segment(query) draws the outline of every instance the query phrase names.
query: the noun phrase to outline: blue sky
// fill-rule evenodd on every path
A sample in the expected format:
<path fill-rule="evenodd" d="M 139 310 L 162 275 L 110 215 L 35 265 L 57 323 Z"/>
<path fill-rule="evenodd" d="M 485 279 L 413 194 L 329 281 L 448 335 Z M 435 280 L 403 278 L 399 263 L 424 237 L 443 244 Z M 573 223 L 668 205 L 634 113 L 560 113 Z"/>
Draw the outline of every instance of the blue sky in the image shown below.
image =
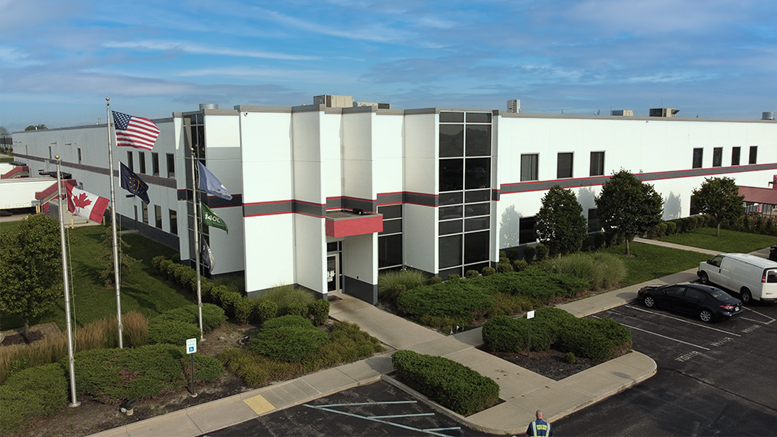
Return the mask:
<path fill-rule="evenodd" d="M 0 0 L 0 125 L 16 132 L 33 123 L 59 127 L 105 122 L 105 96 L 110 96 L 113 110 L 153 118 L 170 117 L 173 112 L 196 110 L 199 103 L 217 103 L 223 109 L 239 104 L 292 106 L 311 103 L 315 94 L 350 94 L 358 101 L 391 103 L 393 108 L 428 108 L 505 109 L 506 99 L 521 99 L 523 112 L 589 114 L 608 114 L 611 109 L 633 109 L 636 115 L 646 115 L 650 107 L 675 107 L 683 117 L 759 119 L 763 111 L 777 110 L 777 2 L 766 0 L 596 0 L 426 1 L 294 0 L 255 2 L 229 0 L 172 2 L 138 0 L 131 2 L 76 0 Z"/>

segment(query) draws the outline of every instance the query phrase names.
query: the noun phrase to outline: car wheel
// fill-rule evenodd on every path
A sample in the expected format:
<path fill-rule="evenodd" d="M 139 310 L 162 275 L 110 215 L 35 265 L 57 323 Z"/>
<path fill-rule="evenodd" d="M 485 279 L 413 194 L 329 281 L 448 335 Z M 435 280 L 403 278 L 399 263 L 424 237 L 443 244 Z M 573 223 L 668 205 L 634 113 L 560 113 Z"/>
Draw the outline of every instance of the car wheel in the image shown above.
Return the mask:
<path fill-rule="evenodd" d="M 702 284 L 709 285 L 710 283 L 709 278 L 706 272 L 701 272 L 700 275 L 700 281 Z"/>
<path fill-rule="evenodd" d="M 700 312 L 699 317 L 701 321 L 706 322 L 711 322 L 713 317 L 711 312 L 710 311 L 706 309 L 702 309 Z"/>
<path fill-rule="evenodd" d="M 655 305 L 655 301 L 653 297 L 649 296 L 648 296 L 643 299 L 643 301 L 644 305 L 649 308 L 653 308 Z"/>
<path fill-rule="evenodd" d="M 741 299 L 744 304 L 748 304 L 751 303 L 752 299 L 752 295 L 750 291 L 746 288 L 741 291 Z"/>

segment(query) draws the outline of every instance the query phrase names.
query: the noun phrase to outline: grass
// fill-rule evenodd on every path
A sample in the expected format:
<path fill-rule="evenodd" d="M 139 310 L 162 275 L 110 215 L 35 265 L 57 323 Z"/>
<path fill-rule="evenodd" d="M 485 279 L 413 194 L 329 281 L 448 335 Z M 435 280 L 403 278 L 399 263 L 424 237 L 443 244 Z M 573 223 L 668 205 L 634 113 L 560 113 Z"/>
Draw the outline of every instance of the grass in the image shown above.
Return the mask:
<path fill-rule="evenodd" d="M 768 247 L 777 244 L 777 237 L 760 234 L 754 234 L 722 229 L 720 237 L 716 237 L 716 228 L 705 227 L 693 229 L 691 232 L 662 237 L 658 240 L 672 243 L 718 251 L 722 253 L 747 253 Z"/>
<path fill-rule="evenodd" d="M 617 255 L 623 260 L 627 268 L 627 274 L 619 286 L 623 287 L 647 281 L 697 267 L 700 262 L 708 259 L 709 255 L 697 252 L 668 248 L 654 245 L 631 242 L 630 247 L 631 256 L 626 258 L 624 245 L 613 246 L 602 250 Z"/>
<path fill-rule="evenodd" d="M 101 239 L 105 232 L 105 226 L 85 226 L 66 231 L 66 238 L 69 242 L 71 262 L 69 266 L 71 281 L 70 291 L 75 327 L 82 327 L 94 321 L 116 315 L 116 298 L 115 287 L 105 287 L 100 277 L 103 268 L 97 260 L 104 252 Z M 124 241 L 132 246 L 125 252 L 140 262 L 133 265 L 131 273 L 122 273 L 123 284 L 121 288 L 121 313 L 136 311 L 150 318 L 168 310 L 190 304 L 190 299 L 180 293 L 176 287 L 155 276 L 156 272 L 151 263 L 153 257 L 159 255 L 171 258 L 176 252 L 169 248 L 137 234 L 123 235 Z M 65 322 L 64 299 L 58 299 L 44 313 L 30 321 L 30 325 L 51 322 L 57 323 L 61 330 L 66 330 Z M 4 315 L 0 320 L 0 329 L 4 330 L 21 327 L 23 323 L 20 317 Z M 18 229 L 18 225 L 5 222 L 1 230 Z"/>

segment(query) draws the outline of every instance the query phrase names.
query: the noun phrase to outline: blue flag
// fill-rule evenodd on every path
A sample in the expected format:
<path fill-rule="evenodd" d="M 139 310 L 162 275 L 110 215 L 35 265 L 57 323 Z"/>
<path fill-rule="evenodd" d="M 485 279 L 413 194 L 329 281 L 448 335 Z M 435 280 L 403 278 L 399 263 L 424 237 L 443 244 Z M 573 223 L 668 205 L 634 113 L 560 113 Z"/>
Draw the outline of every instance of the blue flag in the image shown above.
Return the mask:
<path fill-rule="evenodd" d="M 124 164 L 120 162 L 121 188 L 124 189 L 137 196 L 145 203 L 149 204 L 149 198 L 147 194 L 148 186 L 145 182 Z"/>
<path fill-rule="evenodd" d="M 199 189 L 213 195 L 226 200 L 231 200 L 232 197 L 225 187 L 202 163 L 198 161 L 199 175 Z"/>

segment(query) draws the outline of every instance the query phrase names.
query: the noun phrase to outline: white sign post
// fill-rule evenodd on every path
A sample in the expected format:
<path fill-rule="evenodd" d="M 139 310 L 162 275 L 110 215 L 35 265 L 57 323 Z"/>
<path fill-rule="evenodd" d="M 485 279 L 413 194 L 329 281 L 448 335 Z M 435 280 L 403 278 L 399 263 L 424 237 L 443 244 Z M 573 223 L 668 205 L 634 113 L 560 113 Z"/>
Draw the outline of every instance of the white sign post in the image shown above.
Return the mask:
<path fill-rule="evenodd" d="M 527 312 L 527 318 L 529 322 L 528 333 L 528 343 L 527 354 L 527 358 L 530 358 L 531 340 L 531 319 L 533 319 L 535 314 L 534 310 Z"/>
<path fill-rule="evenodd" d="M 194 390 L 194 355 L 197 351 L 197 338 L 191 338 L 186 340 L 186 351 L 191 357 L 191 368 L 190 389 L 190 393 L 193 398 L 197 396 Z"/>

